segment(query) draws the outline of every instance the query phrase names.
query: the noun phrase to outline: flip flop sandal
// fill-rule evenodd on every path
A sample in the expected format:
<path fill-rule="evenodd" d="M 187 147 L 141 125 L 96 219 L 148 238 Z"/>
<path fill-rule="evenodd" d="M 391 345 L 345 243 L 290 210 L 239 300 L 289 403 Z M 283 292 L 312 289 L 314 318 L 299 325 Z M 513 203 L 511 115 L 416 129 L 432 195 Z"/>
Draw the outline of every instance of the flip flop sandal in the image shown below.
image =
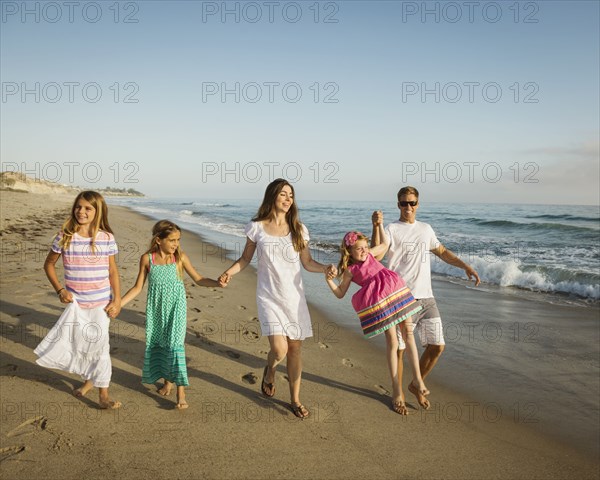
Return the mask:
<path fill-rule="evenodd" d="M 304 405 L 297 403 L 299 404 L 290 404 L 290 408 L 293 414 L 297 417 L 303 420 L 309 416 L 310 414 L 309 412 Z M 305 414 L 303 413 L 306 412 Z"/>
<path fill-rule="evenodd" d="M 266 375 L 268 367 L 268 365 L 264 367 L 263 376 L 261 384 L 261 390 L 263 394 L 267 397 L 273 397 L 275 392 L 274 383 L 266 383 L 265 380 Z M 269 389 L 271 393 L 269 394 L 265 387 L 265 386 Z"/>

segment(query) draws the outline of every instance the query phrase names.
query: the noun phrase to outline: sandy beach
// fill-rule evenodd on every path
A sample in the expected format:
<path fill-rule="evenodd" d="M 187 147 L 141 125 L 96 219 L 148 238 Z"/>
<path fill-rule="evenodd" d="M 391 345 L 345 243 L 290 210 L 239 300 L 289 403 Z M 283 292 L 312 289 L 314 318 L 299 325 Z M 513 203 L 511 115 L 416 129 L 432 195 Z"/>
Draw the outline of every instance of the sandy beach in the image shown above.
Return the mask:
<path fill-rule="evenodd" d="M 256 274 L 248 267 L 225 289 L 197 287 L 187 278 L 188 328 L 186 351 L 190 381 L 187 398 L 191 408 L 181 412 L 174 408 L 175 398 L 158 396 L 155 386 L 141 384 L 144 343 L 145 291 L 111 323 L 112 397 L 124 403 L 122 409 L 110 411 L 96 409 L 97 392 L 80 401 L 70 394 L 81 379 L 62 372 L 44 369 L 36 364 L 33 350 L 64 309 L 46 278 L 42 266 L 52 238 L 68 214 L 73 197 L 1 191 L 1 229 L 2 233 L 0 394 L 1 398 L 0 473 L 3 479 L 36 478 L 124 478 L 289 479 L 419 478 L 528 479 L 599 478 L 599 464 L 590 455 L 526 426 L 521 417 L 499 412 L 432 380 L 427 382 L 437 407 L 425 413 L 406 391 L 411 414 L 404 418 L 391 411 L 387 367 L 379 345 L 362 338 L 356 331 L 333 324 L 325 313 L 310 307 L 315 336 L 303 343 L 304 368 L 301 398 L 312 414 L 302 422 L 287 409 L 289 398 L 284 366 L 278 367 L 275 398 L 267 399 L 260 394 L 260 381 L 269 343 L 260 336 L 255 300 Z M 146 250 L 153 221 L 122 207 L 110 207 L 110 222 L 121 251 L 118 256 L 122 293 L 132 286 L 137 274 L 139 255 Z M 184 232 L 181 245 L 200 274 L 215 279 L 230 263 L 221 250 L 189 232 Z M 443 359 L 445 369 L 452 369 L 450 357 Z"/>

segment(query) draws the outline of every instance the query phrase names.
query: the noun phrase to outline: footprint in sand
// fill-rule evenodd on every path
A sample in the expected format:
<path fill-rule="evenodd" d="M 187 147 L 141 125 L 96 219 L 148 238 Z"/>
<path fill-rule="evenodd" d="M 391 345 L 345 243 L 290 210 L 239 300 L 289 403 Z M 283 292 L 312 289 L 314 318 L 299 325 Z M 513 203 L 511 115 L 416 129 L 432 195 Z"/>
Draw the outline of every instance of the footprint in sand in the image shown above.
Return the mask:
<path fill-rule="evenodd" d="M 259 321 L 258 317 L 252 316 L 254 317 L 250 317 L 250 321 L 254 322 L 258 322 Z"/>
<path fill-rule="evenodd" d="M 318 344 L 321 349 L 328 349 L 330 345 L 320 342 Z"/>
<path fill-rule="evenodd" d="M 260 337 L 258 333 L 258 332 L 248 329 L 244 329 L 242 333 L 242 335 L 245 339 L 249 341 L 253 341 L 259 339 Z"/>
<path fill-rule="evenodd" d="M 192 308 L 192 310 L 198 313 L 201 313 L 201 309 L 200 309 L 196 307 Z"/>
<path fill-rule="evenodd" d="M 238 305 L 238 309 L 242 310 L 246 310 L 248 308 L 242 305 L 240 305 L 239 307 Z"/>
<path fill-rule="evenodd" d="M 253 385 L 258 381 L 258 377 L 252 372 L 242 376 L 242 381 L 245 383 Z"/>
<path fill-rule="evenodd" d="M 203 333 L 196 331 L 193 332 L 197 338 L 201 339 L 202 342 L 210 346 L 213 346 L 214 344 L 215 343 L 207 339 L 206 335 L 203 334 Z"/>
<path fill-rule="evenodd" d="M 12 456 L 20 453 L 24 451 L 25 451 L 26 447 L 24 445 L 21 445 L 17 446 L 12 446 L 8 447 L 0 448 L 0 462 L 3 461 Z"/>
<path fill-rule="evenodd" d="M 211 334 L 215 332 L 216 330 L 216 329 L 215 325 L 208 323 L 207 323 L 203 325 L 203 333 L 207 334 Z"/>
<path fill-rule="evenodd" d="M 48 419 L 43 416 L 38 416 L 27 420 L 16 427 L 7 433 L 6 432 L 6 437 L 21 436 L 26 435 L 30 435 L 34 433 L 39 430 L 45 430 L 47 427 Z"/>
<path fill-rule="evenodd" d="M 375 390 L 381 395 L 389 396 L 390 394 L 390 393 L 386 388 L 381 385 L 374 385 Z"/>
<path fill-rule="evenodd" d="M 352 367 L 354 366 L 350 359 L 346 358 L 345 357 L 342 361 L 343 365 L 347 366 L 348 367 Z"/>
<path fill-rule="evenodd" d="M 268 351 L 260 350 L 257 352 L 262 355 L 268 355 Z"/>

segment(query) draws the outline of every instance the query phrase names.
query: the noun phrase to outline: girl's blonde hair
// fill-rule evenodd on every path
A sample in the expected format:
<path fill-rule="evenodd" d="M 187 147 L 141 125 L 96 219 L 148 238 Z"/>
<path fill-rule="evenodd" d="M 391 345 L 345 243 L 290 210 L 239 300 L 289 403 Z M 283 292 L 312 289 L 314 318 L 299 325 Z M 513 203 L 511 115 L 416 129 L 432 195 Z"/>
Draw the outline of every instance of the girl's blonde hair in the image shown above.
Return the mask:
<path fill-rule="evenodd" d="M 143 255 L 150 254 L 157 252 L 159 248 L 157 240 L 162 240 L 166 238 L 175 231 L 182 233 L 180 227 L 174 223 L 168 220 L 160 220 L 152 227 L 152 237 L 149 248 Z M 174 254 L 178 277 L 183 278 L 183 266 L 182 253 L 179 244 Z"/>
<path fill-rule="evenodd" d="M 299 219 L 298 210 L 295 197 L 295 192 L 293 186 L 285 179 L 280 178 L 274 180 L 267 186 L 262 203 L 256 215 L 252 220 L 256 222 L 273 219 L 275 215 L 274 210 L 276 200 L 279 194 L 285 186 L 289 186 L 292 192 L 293 200 L 292 204 L 286 215 L 286 219 L 292 238 L 292 243 L 296 252 L 301 252 L 306 246 L 306 242 L 302 235 L 302 225 Z"/>
<path fill-rule="evenodd" d="M 75 199 L 71 208 L 71 213 L 69 218 L 63 223 L 62 228 L 63 237 L 58 245 L 64 250 L 68 249 L 74 235 L 79 229 L 79 224 L 76 219 L 75 210 L 80 199 L 83 199 L 90 203 L 95 210 L 95 216 L 92 222 L 92 226 L 91 231 L 92 235 L 91 242 L 91 250 L 95 253 L 95 241 L 98 231 L 103 231 L 109 233 L 113 233 L 108 221 L 108 209 L 105 201 L 103 197 L 100 193 L 93 191 L 83 191 L 78 194 Z"/>
<path fill-rule="evenodd" d="M 348 268 L 348 266 L 352 264 L 352 258 L 350 252 L 350 248 L 357 242 L 363 240 L 368 243 L 369 239 L 365 235 L 360 232 L 356 231 L 351 231 L 346 233 L 340 247 L 341 256 L 340 260 L 338 264 L 338 277 L 341 277 Z"/>

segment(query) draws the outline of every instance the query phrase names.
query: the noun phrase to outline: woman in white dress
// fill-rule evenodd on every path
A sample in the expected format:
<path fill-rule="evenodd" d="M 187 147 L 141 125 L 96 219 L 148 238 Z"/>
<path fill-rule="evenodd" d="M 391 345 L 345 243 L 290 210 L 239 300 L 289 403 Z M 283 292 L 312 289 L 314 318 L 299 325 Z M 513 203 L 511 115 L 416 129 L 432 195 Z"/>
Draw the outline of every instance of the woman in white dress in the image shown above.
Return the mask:
<path fill-rule="evenodd" d="M 233 276 L 245 268 L 257 251 L 258 277 L 256 298 L 262 335 L 268 337 L 270 346 L 261 386 L 262 393 L 269 398 L 275 394 L 275 373 L 277 365 L 287 356 L 287 370 L 291 400 L 290 408 L 296 416 L 303 419 L 309 415 L 309 411 L 301 403 L 299 397 L 302 367 L 301 350 L 302 340 L 312 336 L 312 327 L 304 293 L 301 271 L 301 264 L 308 272 L 338 274 L 334 265 L 325 266 L 313 259 L 308 248 L 309 234 L 305 226 L 300 223 L 292 185 L 284 179 L 276 179 L 268 185 L 258 213 L 246 227 L 245 231 L 247 238 L 245 247 L 241 257 L 218 278 L 225 286 Z"/>

